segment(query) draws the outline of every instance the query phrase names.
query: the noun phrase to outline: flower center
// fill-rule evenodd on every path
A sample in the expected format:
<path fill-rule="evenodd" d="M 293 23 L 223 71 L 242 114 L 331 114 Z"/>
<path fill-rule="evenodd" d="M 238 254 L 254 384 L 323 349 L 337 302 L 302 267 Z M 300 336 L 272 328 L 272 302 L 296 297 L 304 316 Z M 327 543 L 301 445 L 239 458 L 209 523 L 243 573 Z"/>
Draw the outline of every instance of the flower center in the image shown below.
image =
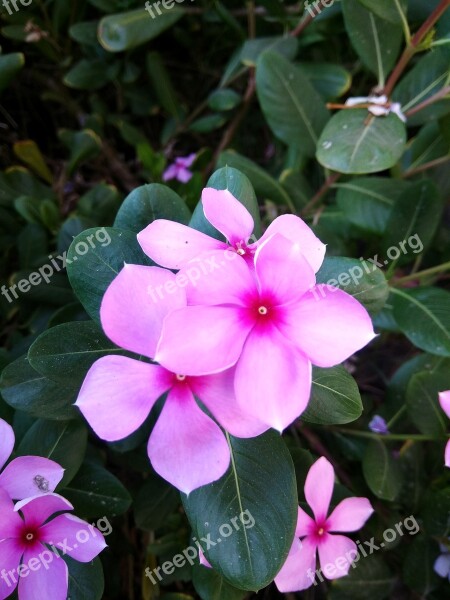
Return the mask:
<path fill-rule="evenodd" d="M 260 306 L 258 309 L 258 313 L 263 316 L 268 314 L 268 309 L 264 306 Z"/>
<path fill-rule="evenodd" d="M 236 251 L 238 255 L 243 256 L 247 253 L 246 252 L 245 249 L 244 249 L 240 247 L 239 249 L 238 247 Z"/>
<path fill-rule="evenodd" d="M 26 540 L 30 542 L 33 540 L 34 540 L 35 536 L 33 533 L 27 533 L 25 537 Z"/>
<path fill-rule="evenodd" d="M 186 375 L 178 374 L 176 374 L 176 379 L 181 382 L 186 380 Z"/>
<path fill-rule="evenodd" d="M 320 527 L 317 532 L 319 536 L 322 536 L 325 532 L 323 527 Z"/>

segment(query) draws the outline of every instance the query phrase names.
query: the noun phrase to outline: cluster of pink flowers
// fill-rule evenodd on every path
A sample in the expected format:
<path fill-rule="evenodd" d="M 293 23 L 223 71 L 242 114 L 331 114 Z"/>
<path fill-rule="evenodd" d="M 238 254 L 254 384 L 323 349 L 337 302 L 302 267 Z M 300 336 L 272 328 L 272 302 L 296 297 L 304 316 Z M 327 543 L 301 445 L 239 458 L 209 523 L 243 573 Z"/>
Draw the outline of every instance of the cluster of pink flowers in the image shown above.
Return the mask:
<path fill-rule="evenodd" d="M 254 437 L 272 428 L 282 431 L 303 413 L 310 398 L 312 365 L 330 367 L 340 363 L 373 339 L 374 335 L 371 319 L 361 304 L 350 295 L 340 290 L 316 285 L 315 275 L 324 260 L 325 246 L 301 219 L 292 215 L 279 216 L 257 242 L 253 237 L 254 222 L 250 212 L 229 192 L 206 188 L 201 196 L 205 217 L 225 238 L 222 242 L 189 227 L 168 220 L 156 220 L 137 236 L 143 250 L 159 267 L 126 265 L 105 292 L 100 311 L 101 323 L 106 334 L 115 344 L 141 357 L 136 359 L 115 355 L 101 358 L 89 369 L 76 403 L 94 430 L 103 440 L 114 441 L 127 437 L 142 425 L 159 399 L 166 396 L 148 443 L 148 454 L 154 468 L 161 476 L 186 493 L 220 478 L 229 467 L 230 453 L 224 430 L 235 437 Z"/>
<path fill-rule="evenodd" d="M 106 546 L 104 537 L 95 527 L 68 513 L 74 506 L 53 491 L 63 478 L 64 468 L 49 459 L 32 456 L 17 457 L 8 464 L 0 475 L 0 600 L 7 598 L 17 589 L 20 600 L 40 600 L 44 598 L 55 600 L 66 600 L 68 591 L 68 568 L 62 557 L 66 555 L 79 562 L 91 562 Z M 0 469 L 5 465 L 13 451 L 15 440 L 13 429 L 4 421 L 0 419 Z"/>

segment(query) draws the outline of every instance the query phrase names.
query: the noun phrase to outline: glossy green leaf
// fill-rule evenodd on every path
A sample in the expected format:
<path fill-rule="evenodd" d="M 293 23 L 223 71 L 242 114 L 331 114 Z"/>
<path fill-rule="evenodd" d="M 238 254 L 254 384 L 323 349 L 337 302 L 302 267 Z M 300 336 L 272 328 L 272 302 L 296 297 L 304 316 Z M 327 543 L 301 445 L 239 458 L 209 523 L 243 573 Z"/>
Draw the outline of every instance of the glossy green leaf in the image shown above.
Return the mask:
<path fill-rule="evenodd" d="M 59 136 L 64 145 L 70 150 L 70 156 L 68 164 L 68 172 L 71 176 L 80 164 L 97 156 L 101 152 L 102 146 L 102 141 L 95 132 L 89 129 L 77 132 L 66 130 L 62 130 L 59 132 Z"/>
<path fill-rule="evenodd" d="M 189 129 L 197 133 L 208 133 L 217 129 L 221 128 L 226 123 L 227 119 L 225 116 L 219 113 L 214 113 L 209 115 L 202 117 L 194 121 L 189 127 Z"/>
<path fill-rule="evenodd" d="M 108 70 L 105 68 L 105 64 L 103 60 L 92 60 L 82 59 L 73 66 L 66 74 L 63 81 L 65 85 L 73 89 L 86 90 L 96 90 L 105 86 L 110 79 Z"/>
<path fill-rule="evenodd" d="M 395 577 L 390 571 L 384 560 L 379 556 L 369 556 L 363 557 L 351 568 L 347 577 L 343 577 L 335 580 L 331 589 L 330 600 L 379 600 L 390 599 L 395 585 Z"/>
<path fill-rule="evenodd" d="M 23 53 L 12 53 L 0 55 L 0 92 L 7 87 L 17 73 L 24 67 L 25 63 L 25 57 Z"/>
<path fill-rule="evenodd" d="M 258 60 L 256 75 L 257 94 L 265 117 L 274 134 L 288 145 L 294 144 L 301 149 L 302 153 L 308 156 L 313 156 L 316 150 L 318 139 L 329 117 L 329 114 L 321 98 L 307 78 L 298 67 L 280 55 L 272 52 L 264 52 Z"/>
<path fill-rule="evenodd" d="M 436 560 L 440 553 L 438 545 L 433 541 L 422 536 L 414 539 L 408 548 L 403 567 L 403 576 L 405 583 L 423 598 L 429 597 L 429 594 L 439 586 L 441 579 L 435 571 L 434 566 Z"/>
<path fill-rule="evenodd" d="M 405 0 L 358 0 L 360 3 L 379 17 L 388 21 L 394 24 L 400 24 L 402 19 L 402 14 L 405 10 Z"/>
<path fill-rule="evenodd" d="M 379 498 L 390 501 L 394 501 L 400 491 L 402 483 L 401 471 L 399 465 L 392 452 L 382 440 L 371 440 L 366 449 L 363 460 L 363 471 L 366 482 L 373 493 Z"/>
<path fill-rule="evenodd" d="M 238 93 L 231 89 L 218 89 L 211 93 L 208 99 L 208 105 L 211 110 L 220 112 L 221 111 L 228 111 L 233 109 L 240 104 L 242 98 Z"/>
<path fill-rule="evenodd" d="M 297 517 L 297 495 L 294 469 L 291 458 L 280 436 L 273 432 L 268 432 L 262 436 L 247 440 L 230 438 L 232 460 L 229 470 L 220 480 L 196 490 L 187 497 L 182 495 L 184 507 L 197 539 L 208 536 L 216 545 L 205 552 L 207 558 L 229 584 L 242 589 L 257 591 L 270 583 L 283 564 L 292 544 Z M 236 526 L 231 525 L 233 518 Z"/>
<path fill-rule="evenodd" d="M 138 233 L 141 231 L 156 219 L 165 219 L 184 224 L 188 224 L 190 217 L 190 212 L 185 203 L 178 194 L 165 185 L 157 184 L 148 184 L 139 187 L 132 191 L 123 202 L 118 212 L 114 223 L 114 227 Z"/>
<path fill-rule="evenodd" d="M 265 51 L 275 52 L 283 56 L 289 60 L 293 60 L 297 54 L 298 48 L 298 42 L 296 38 L 292 36 L 287 36 L 285 37 L 265 37 L 246 40 L 240 52 L 240 59 L 243 64 L 247 66 L 255 67 L 259 57 Z"/>
<path fill-rule="evenodd" d="M 155 530 L 161 527 L 167 518 L 176 508 L 180 501 L 179 493 L 167 482 L 155 474 L 151 474 L 140 489 L 134 503 L 134 512 L 136 524 L 138 528 L 148 531 Z"/>
<path fill-rule="evenodd" d="M 409 418 L 414 424 L 420 432 L 430 435 L 443 435 L 447 428 L 448 419 L 442 409 L 438 400 L 438 396 L 439 392 L 450 389 L 450 373 L 447 365 L 447 368 L 438 369 L 432 372 L 424 371 L 416 373 L 411 379 L 408 385 L 406 393 L 406 405 Z"/>
<path fill-rule="evenodd" d="M 99 557 L 87 563 L 83 563 L 72 559 L 68 556 L 64 556 L 63 560 L 67 563 L 69 572 L 69 583 L 68 598 L 71 600 L 102 600 L 104 591 L 104 576 L 102 564 Z"/>
<path fill-rule="evenodd" d="M 364 109 L 352 109 L 338 111 L 327 124 L 318 142 L 317 160 L 325 167 L 346 174 L 362 174 L 379 172 L 393 167 L 401 157 L 405 148 L 406 138 L 406 131 L 404 123 L 395 115 L 391 114 L 385 117 L 374 117 Z"/>
<path fill-rule="evenodd" d="M 344 367 L 339 366 L 326 369 L 314 367 L 311 397 L 306 410 L 301 416 L 302 420 L 313 423 L 324 425 L 349 423 L 358 419 L 362 415 L 363 407 L 357 383 Z"/>
<path fill-rule="evenodd" d="M 330 63 L 302 62 L 299 65 L 300 69 L 319 93 L 325 100 L 331 100 L 343 96 L 350 88 L 352 80 L 352 76 L 345 68 L 340 65 Z"/>
<path fill-rule="evenodd" d="M 230 585 L 213 569 L 200 565 L 195 564 L 193 567 L 193 584 L 197 592 L 202 600 L 243 600 L 248 594 L 248 592 L 240 590 Z"/>
<path fill-rule="evenodd" d="M 432 354 L 440 356 L 450 356 L 450 293 L 442 289 L 434 288 L 419 288 L 407 290 L 392 288 L 393 315 L 400 329 L 415 346 Z"/>

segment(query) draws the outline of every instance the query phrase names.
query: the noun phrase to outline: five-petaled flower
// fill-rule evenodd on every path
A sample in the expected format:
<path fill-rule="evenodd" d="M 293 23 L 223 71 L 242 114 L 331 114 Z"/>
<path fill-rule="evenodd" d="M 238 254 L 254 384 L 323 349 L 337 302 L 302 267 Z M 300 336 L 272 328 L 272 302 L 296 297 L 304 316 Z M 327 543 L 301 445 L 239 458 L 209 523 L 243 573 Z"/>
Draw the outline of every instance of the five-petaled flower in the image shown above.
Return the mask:
<path fill-rule="evenodd" d="M 335 534 L 339 532 L 352 532 L 361 529 L 374 511 L 367 498 L 347 498 L 341 501 L 328 516 L 329 508 L 334 486 L 334 469 L 327 459 L 322 457 L 311 466 L 305 482 L 304 490 L 306 499 L 313 512 L 314 518 L 311 517 L 299 506 L 296 537 L 292 546 L 286 562 L 276 577 L 275 582 L 280 592 L 290 592 L 304 590 L 313 584 L 316 574 L 316 556 L 318 552 L 322 572 L 328 579 L 335 579 L 347 575 L 351 565 L 358 553 L 356 544 L 348 537 Z"/>
<path fill-rule="evenodd" d="M 193 174 L 189 169 L 192 165 L 196 158 L 196 153 L 189 155 L 185 157 L 180 157 L 176 158 L 174 162 L 164 171 L 162 178 L 164 182 L 175 179 L 182 183 L 187 183 L 192 178 Z"/>

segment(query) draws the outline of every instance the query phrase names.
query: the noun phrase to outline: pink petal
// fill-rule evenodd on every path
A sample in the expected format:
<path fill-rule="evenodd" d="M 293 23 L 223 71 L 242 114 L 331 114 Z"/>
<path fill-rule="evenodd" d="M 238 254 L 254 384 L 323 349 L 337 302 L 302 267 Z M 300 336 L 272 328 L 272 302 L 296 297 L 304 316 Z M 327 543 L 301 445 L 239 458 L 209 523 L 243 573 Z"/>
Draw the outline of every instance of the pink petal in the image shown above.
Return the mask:
<path fill-rule="evenodd" d="M 144 363 L 136 360 L 121 356 L 105 356 L 95 362 L 87 374 L 81 389 L 76 403 L 90 425 L 100 438 L 109 441 L 119 440 L 129 436 L 140 427 L 148 416 L 154 404 L 171 386 L 171 375 L 164 369 L 156 365 Z"/>
<path fill-rule="evenodd" d="M 296 537 L 301 537 L 308 536 L 315 528 L 315 522 L 299 505 L 298 510 L 298 516 L 296 529 L 295 533 Z"/>
<path fill-rule="evenodd" d="M 320 566 L 322 570 L 322 574 L 328 579 L 336 579 L 347 575 L 353 561 L 356 557 L 357 549 L 356 544 L 349 537 L 338 535 L 326 534 L 322 542 L 318 547 Z"/>
<path fill-rule="evenodd" d="M 233 250 L 229 249 L 225 252 L 221 251 L 200 256 L 194 260 L 177 275 L 188 280 L 186 291 L 188 304 L 193 305 L 214 305 L 237 304 L 246 307 L 250 298 L 257 297 L 258 293 L 255 279 L 246 262 Z"/>
<path fill-rule="evenodd" d="M 73 508 L 72 504 L 60 495 L 53 493 L 31 497 L 17 503 L 14 508 L 16 512 L 21 511 L 25 521 L 28 526 L 41 526 L 52 516 L 58 512 L 66 512 L 74 509 Z"/>
<path fill-rule="evenodd" d="M 46 550 L 43 545 L 39 552 L 33 551 L 28 551 L 24 553 L 23 564 L 32 565 L 36 570 L 30 568 L 27 576 L 23 576 L 20 578 L 18 591 L 20 600 L 66 600 L 68 589 L 68 569 L 66 563 L 55 555 L 50 559 L 50 554 L 43 555 L 49 560 L 47 566 L 37 557 Z M 36 559 L 39 561 L 37 564 Z"/>
<path fill-rule="evenodd" d="M 197 155 L 196 153 L 192 153 L 184 157 L 179 157 L 175 160 L 177 164 L 187 168 L 191 166 L 195 162 Z"/>
<path fill-rule="evenodd" d="M 160 219 L 154 221 L 136 236 L 143 250 L 153 261 L 162 266 L 171 269 L 179 269 L 191 260 L 203 253 L 207 253 L 216 250 L 227 250 L 227 245 L 223 242 L 219 241 L 189 227 L 169 220 Z"/>
<path fill-rule="evenodd" d="M 235 389 L 238 403 L 247 412 L 280 432 L 293 422 L 305 409 L 309 400 L 311 385 L 311 365 L 308 360 L 291 345 L 278 331 L 275 327 L 269 324 L 266 328 L 258 327 L 253 330 L 247 339 L 236 369 Z"/>
<path fill-rule="evenodd" d="M 237 403 L 234 390 L 235 367 L 218 374 L 199 377 L 194 377 L 189 379 L 189 384 L 194 394 L 208 409 L 221 426 L 233 436 L 243 438 L 250 438 L 260 435 L 269 429 L 269 426 L 245 412 L 241 406 Z"/>
<path fill-rule="evenodd" d="M 100 313 L 103 330 L 114 343 L 123 348 L 147 357 L 153 357 L 161 332 L 164 318 L 170 311 L 186 306 L 186 297 L 185 290 L 176 284 L 175 275 L 164 269 L 157 267 L 149 267 L 129 264 L 125 266 L 108 288 L 103 298 Z"/>
<path fill-rule="evenodd" d="M 445 412 L 448 418 L 450 418 L 450 390 L 446 391 L 444 391 L 439 393 L 439 401 L 443 411 Z"/>
<path fill-rule="evenodd" d="M 95 527 L 73 515 L 69 514 L 65 514 L 56 517 L 40 529 L 41 537 L 42 541 L 55 547 L 60 554 L 64 555 L 66 554 L 75 560 L 85 563 L 92 561 L 107 545 L 103 536 Z"/>
<path fill-rule="evenodd" d="M 315 275 L 309 264 L 296 245 L 279 234 L 275 234 L 257 249 L 255 260 L 255 269 L 262 298 L 267 297 L 272 299 L 278 305 L 286 304 L 297 301 L 311 288 L 315 285 Z"/>
<path fill-rule="evenodd" d="M 310 227 L 298 217 L 293 215 L 283 215 L 276 218 L 270 225 L 260 240 L 258 241 L 258 245 L 264 243 L 267 239 L 275 234 L 280 234 L 294 243 L 297 244 L 300 250 L 308 262 L 315 273 L 319 270 L 324 258 L 326 250 L 326 246 L 317 238 Z"/>
<path fill-rule="evenodd" d="M 334 486 L 334 470 L 331 464 L 325 457 L 321 457 L 311 466 L 306 479 L 304 489 L 306 499 L 314 514 L 316 523 L 326 519 Z"/>
<path fill-rule="evenodd" d="M 174 164 L 172 164 L 163 172 L 162 179 L 164 182 L 177 178 L 179 167 L 175 162 Z"/>
<path fill-rule="evenodd" d="M 182 183 L 188 183 L 193 176 L 193 173 L 186 168 L 182 167 L 178 167 L 178 173 L 176 177 L 177 180 Z"/>
<path fill-rule="evenodd" d="M 350 295 L 338 289 L 331 291 L 327 286 L 319 285 L 305 295 L 296 306 L 286 307 L 284 321 L 280 326 L 282 333 L 300 348 L 313 364 L 322 367 L 330 367 L 341 363 L 354 353 L 368 344 L 375 336 L 371 319 L 364 307 Z"/>
<path fill-rule="evenodd" d="M 208 484 L 220 478 L 227 470 L 230 460 L 230 451 L 224 435 L 220 429 L 196 404 L 188 385 L 180 385 L 175 387 L 170 391 L 160 416 L 151 434 L 148 446 L 148 454 L 153 467 L 158 474 L 186 494 L 201 486 Z"/>
<path fill-rule="evenodd" d="M 0 540 L 8 538 L 14 538 L 19 536 L 23 523 L 22 519 L 20 517 L 14 510 L 14 504 L 6 491 L 0 488 Z M 2 564 L 0 560 L 0 565 Z"/>
<path fill-rule="evenodd" d="M 446 445 L 445 452 L 445 466 L 450 468 L 450 440 L 449 440 Z"/>
<path fill-rule="evenodd" d="M 208 568 L 212 568 L 212 567 L 209 562 L 206 558 L 202 550 L 200 548 L 199 550 L 199 560 L 200 564 Z"/>
<path fill-rule="evenodd" d="M 17 586 L 17 575 L 16 571 L 19 565 L 24 550 L 17 540 L 12 540 L 8 539 L 6 540 L 0 541 L 0 570 L 2 574 L 0 578 L 0 599 L 3 600 L 12 594 Z M 10 571 L 14 573 L 14 579 L 8 574 Z"/>
<path fill-rule="evenodd" d="M 64 473 L 64 469 L 57 463 L 49 459 L 32 456 L 26 456 L 17 458 L 7 465 L 0 477 L 0 486 L 9 494 L 12 499 L 20 500 L 42 493 L 53 492 L 58 484 L 62 480 Z"/>
<path fill-rule="evenodd" d="M 164 321 L 163 330 L 156 354 L 155 360 L 174 373 L 189 375 L 202 375 L 216 373 L 231 367 L 236 363 L 241 353 L 244 342 L 252 326 L 252 322 L 248 320 L 245 310 L 235 306 L 191 306 L 172 312 Z"/>
<path fill-rule="evenodd" d="M 300 591 L 308 588 L 313 585 L 316 567 L 316 546 L 308 537 L 301 541 L 296 539 L 291 549 L 287 559 L 274 581 L 279 591 L 284 593 Z"/>
<path fill-rule="evenodd" d="M 0 470 L 9 458 L 12 453 L 14 447 L 15 439 L 14 432 L 11 426 L 4 420 L 0 419 Z"/>
<path fill-rule="evenodd" d="M 236 246 L 240 247 L 245 246 L 247 242 L 252 234 L 254 227 L 254 222 L 252 216 L 242 203 L 238 200 L 227 190 L 218 190 L 211 188 L 204 188 L 202 195 L 202 203 L 204 213 L 207 219 L 216 229 L 222 233 L 232 246 Z"/>
<path fill-rule="evenodd" d="M 328 530 L 334 532 L 352 532 L 361 529 L 374 511 L 368 499 L 360 497 L 346 498 L 338 504 L 328 518 L 327 522 Z"/>

